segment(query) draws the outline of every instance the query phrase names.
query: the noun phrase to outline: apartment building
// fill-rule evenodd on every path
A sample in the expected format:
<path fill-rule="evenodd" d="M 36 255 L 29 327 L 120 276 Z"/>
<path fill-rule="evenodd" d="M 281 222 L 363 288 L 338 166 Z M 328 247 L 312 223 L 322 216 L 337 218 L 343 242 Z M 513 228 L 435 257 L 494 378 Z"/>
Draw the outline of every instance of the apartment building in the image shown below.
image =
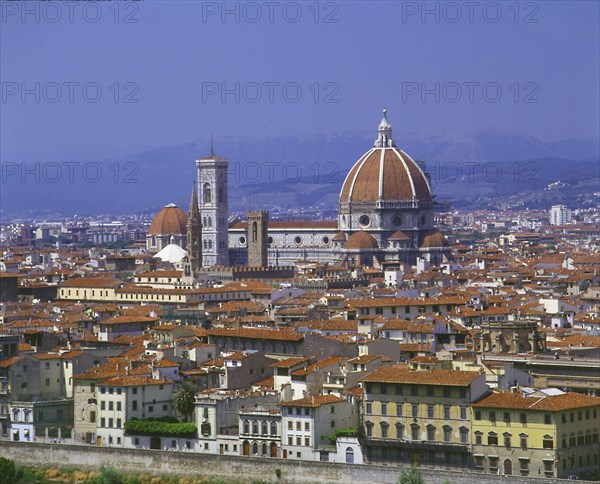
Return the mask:
<path fill-rule="evenodd" d="M 436 468 L 470 468 L 470 424 L 469 405 L 489 392 L 484 375 L 478 372 L 437 369 L 425 371 L 411 370 L 406 364 L 380 368 L 361 379 L 364 395 L 362 409 L 362 428 L 364 453 L 367 460 L 373 463 L 408 463 Z"/>
<path fill-rule="evenodd" d="M 349 401 L 334 395 L 319 395 L 317 396 L 307 396 L 301 399 L 294 400 L 281 403 L 282 413 L 282 426 L 281 437 L 282 457 L 291 459 L 308 460 L 321 460 L 320 446 L 328 445 L 329 441 L 324 438 L 339 429 L 357 428 L 358 422 L 358 413 L 353 404 Z"/>
<path fill-rule="evenodd" d="M 600 426 L 600 398 L 576 393 L 567 393 L 554 388 L 538 390 L 519 388 L 508 392 L 496 392 L 485 397 L 472 405 L 471 435 L 475 470 L 483 473 L 554 478 L 567 478 L 573 474 L 581 478 L 597 476 L 600 472 L 600 446 L 599 442 Z"/>

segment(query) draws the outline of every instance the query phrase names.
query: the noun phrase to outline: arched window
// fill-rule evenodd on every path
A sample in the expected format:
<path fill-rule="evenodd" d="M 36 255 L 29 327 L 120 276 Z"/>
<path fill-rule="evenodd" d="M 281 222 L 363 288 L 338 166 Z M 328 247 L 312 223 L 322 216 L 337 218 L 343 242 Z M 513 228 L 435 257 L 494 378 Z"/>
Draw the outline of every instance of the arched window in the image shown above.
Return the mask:
<path fill-rule="evenodd" d="M 205 204 L 213 202 L 212 201 L 212 197 L 210 184 L 206 182 L 203 186 L 203 200 Z"/>
<path fill-rule="evenodd" d="M 255 220 L 252 224 L 252 241 L 255 242 L 257 241 L 257 223 Z"/>
<path fill-rule="evenodd" d="M 208 227 L 212 227 L 212 217 L 209 216 L 208 219 Z"/>
<path fill-rule="evenodd" d="M 266 455 L 267 453 L 267 444 L 265 443 L 262 444 L 262 450 L 261 448 L 262 454 L 262 455 Z"/>
<path fill-rule="evenodd" d="M 252 446 L 252 450 L 253 454 L 257 454 L 258 452 L 258 445 L 255 441 Z"/>
<path fill-rule="evenodd" d="M 346 452 L 346 463 L 354 463 L 354 451 L 351 447 L 347 447 Z"/>
<path fill-rule="evenodd" d="M 152 236 L 151 241 L 151 245 L 152 247 L 156 247 L 157 241 L 157 240 L 156 236 Z"/>
<path fill-rule="evenodd" d="M 266 422 L 262 422 L 261 427 L 261 432 L 263 435 L 267 435 L 268 433 L 268 426 Z"/>
<path fill-rule="evenodd" d="M 207 218 L 205 215 L 203 218 L 203 224 L 206 228 L 208 225 Z"/>
<path fill-rule="evenodd" d="M 270 429 L 272 437 L 273 435 L 274 437 L 277 433 L 277 427 L 275 422 L 271 422 Z"/>
<path fill-rule="evenodd" d="M 258 423 L 257 421 L 253 421 L 252 426 L 252 433 L 254 434 L 258 434 Z"/>
<path fill-rule="evenodd" d="M 427 440 L 431 441 L 435 441 L 435 432 L 436 430 L 434 426 L 430 425 L 428 425 L 427 428 Z"/>
<path fill-rule="evenodd" d="M 249 434 L 250 429 L 249 425 L 249 421 L 248 420 L 244 420 L 243 425 L 243 433 L 245 434 Z"/>
<path fill-rule="evenodd" d="M 209 239 L 208 244 L 208 248 L 211 249 L 213 248 L 213 243 L 211 239 Z"/>

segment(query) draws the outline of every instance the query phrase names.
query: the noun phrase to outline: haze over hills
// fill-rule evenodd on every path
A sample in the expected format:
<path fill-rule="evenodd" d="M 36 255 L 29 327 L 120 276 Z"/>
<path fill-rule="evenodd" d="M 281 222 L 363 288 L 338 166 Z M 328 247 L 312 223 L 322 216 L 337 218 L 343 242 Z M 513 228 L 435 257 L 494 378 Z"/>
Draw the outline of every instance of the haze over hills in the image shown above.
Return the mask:
<path fill-rule="evenodd" d="M 511 206 L 542 208 L 560 202 L 574 207 L 594 203 L 594 193 L 598 193 L 600 149 L 599 140 L 562 140 L 546 143 L 524 133 L 488 128 L 429 135 L 394 132 L 395 144 L 416 160 L 425 160 L 438 201 L 450 199 L 455 207 L 485 208 Z M 36 217 L 78 214 L 82 215 L 154 212 L 171 201 L 187 209 L 192 184 L 196 177 L 194 160 L 209 153 L 210 141 L 204 140 L 183 145 L 159 148 L 110 160 L 68 160 L 71 165 L 65 160 L 35 160 L 25 166 L 3 160 L 1 177 L 0 212 L 3 220 L 16 217 Z M 268 138 L 231 138 L 215 141 L 215 153 L 230 160 L 230 211 L 245 212 L 249 207 L 285 210 L 303 208 L 337 211 L 337 196 L 346 174 L 353 164 L 373 143 L 374 133 L 345 133 L 338 134 Z"/>

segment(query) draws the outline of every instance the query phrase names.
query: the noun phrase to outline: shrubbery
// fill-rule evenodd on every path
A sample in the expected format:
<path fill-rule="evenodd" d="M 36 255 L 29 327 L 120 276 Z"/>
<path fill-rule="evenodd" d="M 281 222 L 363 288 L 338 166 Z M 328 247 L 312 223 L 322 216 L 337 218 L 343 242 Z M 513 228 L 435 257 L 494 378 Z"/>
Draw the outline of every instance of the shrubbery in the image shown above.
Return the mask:
<path fill-rule="evenodd" d="M 158 420 L 134 420 L 126 421 L 124 427 L 127 434 L 132 435 L 156 436 L 192 438 L 197 436 L 197 426 L 193 423 L 180 423 L 175 420 L 175 422 L 165 419 Z"/>

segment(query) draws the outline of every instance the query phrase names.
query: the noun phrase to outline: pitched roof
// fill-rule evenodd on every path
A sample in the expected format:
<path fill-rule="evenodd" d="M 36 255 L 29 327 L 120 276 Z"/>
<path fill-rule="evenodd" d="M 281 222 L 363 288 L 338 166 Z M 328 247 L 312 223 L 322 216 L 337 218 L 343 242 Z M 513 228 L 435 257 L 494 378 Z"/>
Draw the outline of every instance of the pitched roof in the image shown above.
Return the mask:
<path fill-rule="evenodd" d="M 595 406 L 600 406 L 600 398 L 578 393 L 566 393 L 558 395 L 532 396 L 524 396 L 519 392 L 497 392 L 487 396 L 472 405 L 472 406 L 491 408 L 501 408 L 520 409 L 538 411 L 560 411 Z"/>
<path fill-rule="evenodd" d="M 480 377 L 480 373 L 473 371 L 462 371 L 437 369 L 433 370 L 411 370 L 405 365 L 393 365 L 395 366 L 382 367 L 367 375 L 360 380 L 364 382 L 374 382 L 391 383 L 414 384 L 441 385 L 466 387 Z"/>
<path fill-rule="evenodd" d="M 308 396 L 301 399 L 284 402 L 281 403 L 280 406 L 284 406 L 307 407 L 311 407 L 315 408 L 324 405 L 328 404 L 332 404 L 347 401 L 343 398 L 339 397 L 335 395 L 328 395 Z"/>

